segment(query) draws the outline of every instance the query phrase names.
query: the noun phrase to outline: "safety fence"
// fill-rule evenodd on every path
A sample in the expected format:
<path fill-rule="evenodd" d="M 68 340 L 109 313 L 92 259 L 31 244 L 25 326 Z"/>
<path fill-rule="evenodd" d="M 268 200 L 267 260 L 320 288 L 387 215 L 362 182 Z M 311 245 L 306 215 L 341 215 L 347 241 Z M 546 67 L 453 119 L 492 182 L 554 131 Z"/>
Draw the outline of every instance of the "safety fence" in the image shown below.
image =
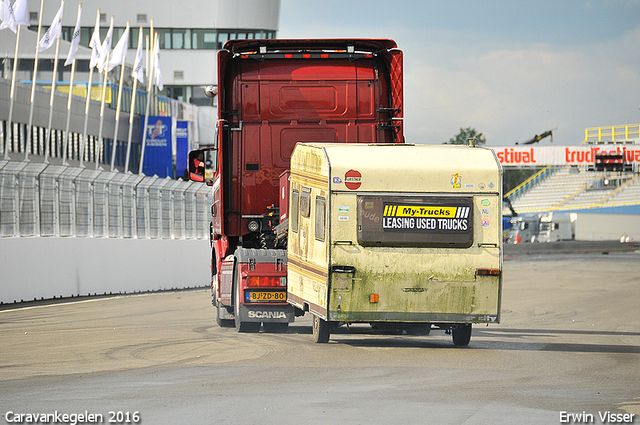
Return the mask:
<path fill-rule="evenodd" d="M 640 139 L 640 124 L 634 124 L 630 125 L 624 125 L 601 127 L 585 128 L 585 139 L 583 143 L 620 142 Z"/>
<path fill-rule="evenodd" d="M 158 178 L 128 173 L 114 172 L 86 168 L 21 161 L 0 161 L 0 237 L 84 237 L 107 238 L 162 239 L 209 239 L 211 189 L 203 183 Z"/>

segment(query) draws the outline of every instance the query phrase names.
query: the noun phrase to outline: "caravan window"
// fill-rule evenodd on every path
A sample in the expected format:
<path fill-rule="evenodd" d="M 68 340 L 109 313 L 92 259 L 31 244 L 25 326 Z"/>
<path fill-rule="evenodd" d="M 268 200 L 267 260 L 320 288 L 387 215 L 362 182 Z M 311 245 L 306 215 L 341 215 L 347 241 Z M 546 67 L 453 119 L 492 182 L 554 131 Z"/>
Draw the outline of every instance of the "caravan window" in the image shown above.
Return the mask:
<path fill-rule="evenodd" d="M 306 188 L 303 187 L 302 193 L 300 197 L 300 213 L 303 217 L 308 218 L 310 217 L 310 212 L 311 196 L 310 189 Z"/>
<path fill-rule="evenodd" d="M 326 217 L 326 199 L 322 197 L 315 197 L 315 238 L 320 241 L 325 241 Z"/>
<path fill-rule="evenodd" d="M 291 229 L 294 233 L 298 231 L 299 215 L 299 190 L 293 190 L 291 196 L 290 221 L 291 219 Z"/>

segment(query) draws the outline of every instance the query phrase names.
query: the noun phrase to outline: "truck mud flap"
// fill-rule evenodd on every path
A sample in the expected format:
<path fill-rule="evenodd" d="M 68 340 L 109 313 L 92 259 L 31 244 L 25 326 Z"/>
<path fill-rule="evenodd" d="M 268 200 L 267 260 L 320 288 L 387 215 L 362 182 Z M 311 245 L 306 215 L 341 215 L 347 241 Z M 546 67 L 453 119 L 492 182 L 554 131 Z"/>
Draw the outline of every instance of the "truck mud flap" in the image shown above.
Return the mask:
<path fill-rule="evenodd" d="M 243 322 L 259 322 L 282 323 L 290 323 L 294 322 L 295 316 L 295 310 L 293 306 L 289 305 L 284 306 L 260 305 L 252 306 L 241 304 L 239 309 L 240 319 Z"/>

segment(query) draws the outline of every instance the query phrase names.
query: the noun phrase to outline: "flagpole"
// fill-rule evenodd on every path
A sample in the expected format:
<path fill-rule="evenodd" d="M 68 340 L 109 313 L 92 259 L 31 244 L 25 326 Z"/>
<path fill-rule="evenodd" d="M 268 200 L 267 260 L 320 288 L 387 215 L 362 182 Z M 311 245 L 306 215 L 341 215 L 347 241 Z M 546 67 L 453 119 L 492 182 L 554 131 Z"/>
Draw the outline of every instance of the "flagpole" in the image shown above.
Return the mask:
<path fill-rule="evenodd" d="M 29 119 L 27 127 L 27 136 L 25 150 L 25 156 L 24 161 L 28 161 L 29 150 L 31 145 L 34 104 L 35 90 L 36 84 L 38 63 L 39 53 L 39 47 L 38 43 L 40 39 L 40 35 L 41 31 L 43 10 L 44 4 L 44 0 L 41 0 L 39 15 L 38 29 L 37 33 L 36 44 L 36 49 L 34 61 L 34 66 L 32 82 L 32 87 L 30 99 L 30 112 Z"/>
<path fill-rule="evenodd" d="M 75 59 L 72 64 L 70 80 L 69 87 L 69 91 L 67 105 L 67 118 L 65 130 L 65 138 L 63 144 L 63 165 L 68 165 L 67 160 L 66 162 L 69 137 L 70 120 L 71 114 L 71 110 L 73 91 L 75 68 Z"/>
<path fill-rule="evenodd" d="M 147 99 L 143 132 L 141 151 L 139 170 L 138 174 L 142 174 L 144 159 L 147 135 L 147 130 L 151 98 L 151 87 L 153 86 L 155 74 L 154 69 L 153 69 L 147 74 L 149 75 L 147 91 Z M 152 45 L 150 62 L 155 64 L 156 51 L 155 53 L 156 46 L 155 42 L 157 35 L 153 33 L 153 40 Z M 152 64 L 149 68 L 154 68 Z"/>
<path fill-rule="evenodd" d="M 135 107 L 135 102 L 137 86 L 137 80 L 138 79 L 134 78 L 133 85 L 132 98 L 130 111 L 129 122 L 128 138 L 127 143 L 125 163 L 125 167 L 124 171 L 126 174 L 129 170 L 130 153 L 131 147 L 132 138 L 133 126 Z"/>
<path fill-rule="evenodd" d="M 128 43 L 128 34 L 130 23 L 130 21 L 127 21 L 125 32 L 127 35 L 127 45 L 124 46 L 124 54 L 122 58 L 119 86 L 118 92 L 116 112 L 114 134 L 112 151 L 111 162 L 111 171 L 114 171 L 116 154 L 117 139 L 119 127 L 119 117 L 121 106 L 121 102 L 123 86 L 125 63 L 124 55 L 126 56 L 127 47 Z"/>
<path fill-rule="evenodd" d="M 130 153 L 132 140 L 133 124 L 135 113 L 135 103 L 137 91 L 137 85 L 138 79 L 135 74 L 137 71 L 137 67 L 142 65 L 137 63 L 138 61 L 138 55 L 142 45 L 143 29 L 142 27 L 139 27 L 138 45 L 138 49 L 136 53 L 136 58 L 134 62 L 133 77 L 133 84 L 132 95 L 129 119 L 129 126 L 127 143 L 125 163 L 125 167 L 124 171 L 126 174 L 129 170 Z M 144 75 L 141 77 L 144 78 Z"/>
<path fill-rule="evenodd" d="M 100 115 L 99 131 L 98 136 L 98 145 L 95 160 L 95 169 L 98 169 L 100 155 L 102 151 L 103 137 L 102 138 L 104 117 L 104 112 L 106 93 L 106 88 L 108 77 L 108 72 L 106 68 L 103 70 L 104 74 L 102 92 L 101 100 Z M 108 51 L 105 59 L 108 65 L 110 54 Z"/>
<path fill-rule="evenodd" d="M 111 17 L 110 26 L 102 45 L 100 48 L 100 56 L 104 55 L 104 61 L 98 63 L 98 67 L 104 74 L 102 90 L 100 114 L 100 118 L 97 153 L 95 160 L 95 168 L 98 169 L 100 155 L 102 151 L 103 139 L 102 134 L 103 130 L 105 101 L 108 79 L 108 71 L 111 49 L 111 42 L 114 20 L 113 14 Z"/>
<path fill-rule="evenodd" d="M 81 142 L 80 151 L 80 167 L 84 167 L 84 153 L 85 145 L 88 145 L 86 140 L 87 136 L 88 120 L 88 115 L 90 103 L 90 99 L 92 87 L 92 80 L 94 69 L 92 66 L 89 72 L 89 77 L 87 85 L 87 89 L 85 103 L 85 116 L 83 133 Z"/>
<path fill-rule="evenodd" d="M 74 51 L 73 56 L 70 80 L 69 87 L 69 91 L 67 105 L 67 118 L 65 130 L 65 137 L 63 145 L 63 165 L 68 165 L 67 160 L 67 153 L 69 138 L 69 134 L 71 111 L 74 83 L 75 68 L 76 68 L 75 52 Z M 81 14 L 81 10 L 82 4 L 79 2 L 77 15 L 79 24 Z M 74 28 L 74 33 L 72 37 L 72 46 L 70 46 L 70 54 L 72 49 L 74 49 L 73 44 L 73 38 L 80 35 L 76 35 Z"/>
<path fill-rule="evenodd" d="M 85 103 L 85 116 L 83 133 L 80 148 L 80 167 L 84 167 L 84 153 L 85 145 L 88 146 L 87 140 L 87 136 L 88 122 L 90 102 L 92 87 L 92 82 L 94 67 L 90 62 L 90 68 Z M 97 9 L 96 16 L 96 22 L 94 32 L 94 34 L 97 28 L 99 32 L 100 14 L 100 9 Z M 92 45 L 92 59 L 94 54 L 94 49 Z"/>
<path fill-rule="evenodd" d="M 152 58 L 151 58 L 153 46 L 154 28 L 154 21 L 151 17 L 150 21 L 149 46 L 147 46 L 147 56 L 146 60 L 147 70 L 147 81 L 151 81 L 151 72 L 152 72 L 150 64 L 151 64 Z"/>
<path fill-rule="evenodd" d="M 56 46 L 54 58 L 54 66 L 53 71 L 51 92 L 50 99 L 50 108 L 48 125 L 47 132 L 45 136 L 45 157 L 44 162 L 46 163 L 50 162 L 48 161 L 51 139 L 51 133 L 53 110 L 53 106 L 55 97 L 56 83 L 57 78 L 56 78 L 58 62 L 60 41 L 60 37 L 57 37 L 56 42 Z M 61 0 L 61 8 L 64 3 L 64 0 Z"/>
<path fill-rule="evenodd" d="M 118 92 L 116 112 L 114 133 L 112 149 L 111 162 L 111 166 L 110 170 L 113 171 L 115 167 L 116 149 L 117 143 L 117 139 L 119 127 L 119 118 L 121 106 L 121 101 L 123 85 L 124 73 L 124 63 L 121 67 L 119 87 Z"/>
<path fill-rule="evenodd" d="M 53 110 L 53 106 L 55 97 L 56 83 L 57 65 L 59 53 L 60 38 L 56 39 L 56 47 L 54 59 L 54 64 L 52 82 L 51 92 L 50 97 L 50 108 L 48 125 L 47 132 L 45 136 L 45 157 L 44 162 L 46 163 L 50 162 L 48 161 L 51 139 L 51 133 Z"/>
<path fill-rule="evenodd" d="M 21 25 L 18 25 L 17 29 L 15 51 L 13 63 L 12 78 L 11 82 L 10 95 L 10 103 L 9 114 L 7 124 L 7 133 L 4 146 L 4 159 L 9 160 L 8 150 L 8 146 L 11 141 L 12 143 L 13 129 L 12 119 L 13 114 L 14 100 L 15 87 L 18 57 L 20 35 L 20 31 Z"/>

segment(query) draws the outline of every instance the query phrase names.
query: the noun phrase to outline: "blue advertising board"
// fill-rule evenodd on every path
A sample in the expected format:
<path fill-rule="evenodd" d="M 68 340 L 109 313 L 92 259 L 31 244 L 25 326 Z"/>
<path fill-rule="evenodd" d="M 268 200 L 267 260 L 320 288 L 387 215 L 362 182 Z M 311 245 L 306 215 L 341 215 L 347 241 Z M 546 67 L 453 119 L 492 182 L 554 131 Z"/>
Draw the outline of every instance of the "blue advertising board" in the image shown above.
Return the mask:
<path fill-rule="evenodd" d="M 172 178 L 172 164 L 171 131 L 171 117 L 150 116 L 146 128 L 147 133 L 144 157 L 144 162 L 142 170 L 144 175 L 149 176 L 157 175 L 159 177 L 164 178 L 168 176 Z"/>
<path fill-rule="evenodd" d="M 177 121 L 176 128 L 176 177 L 178 178 L 183 176 L 187 176 L 186 170 L 188 165 L 188 154 L 189 146 L 188 121 Z"/>

